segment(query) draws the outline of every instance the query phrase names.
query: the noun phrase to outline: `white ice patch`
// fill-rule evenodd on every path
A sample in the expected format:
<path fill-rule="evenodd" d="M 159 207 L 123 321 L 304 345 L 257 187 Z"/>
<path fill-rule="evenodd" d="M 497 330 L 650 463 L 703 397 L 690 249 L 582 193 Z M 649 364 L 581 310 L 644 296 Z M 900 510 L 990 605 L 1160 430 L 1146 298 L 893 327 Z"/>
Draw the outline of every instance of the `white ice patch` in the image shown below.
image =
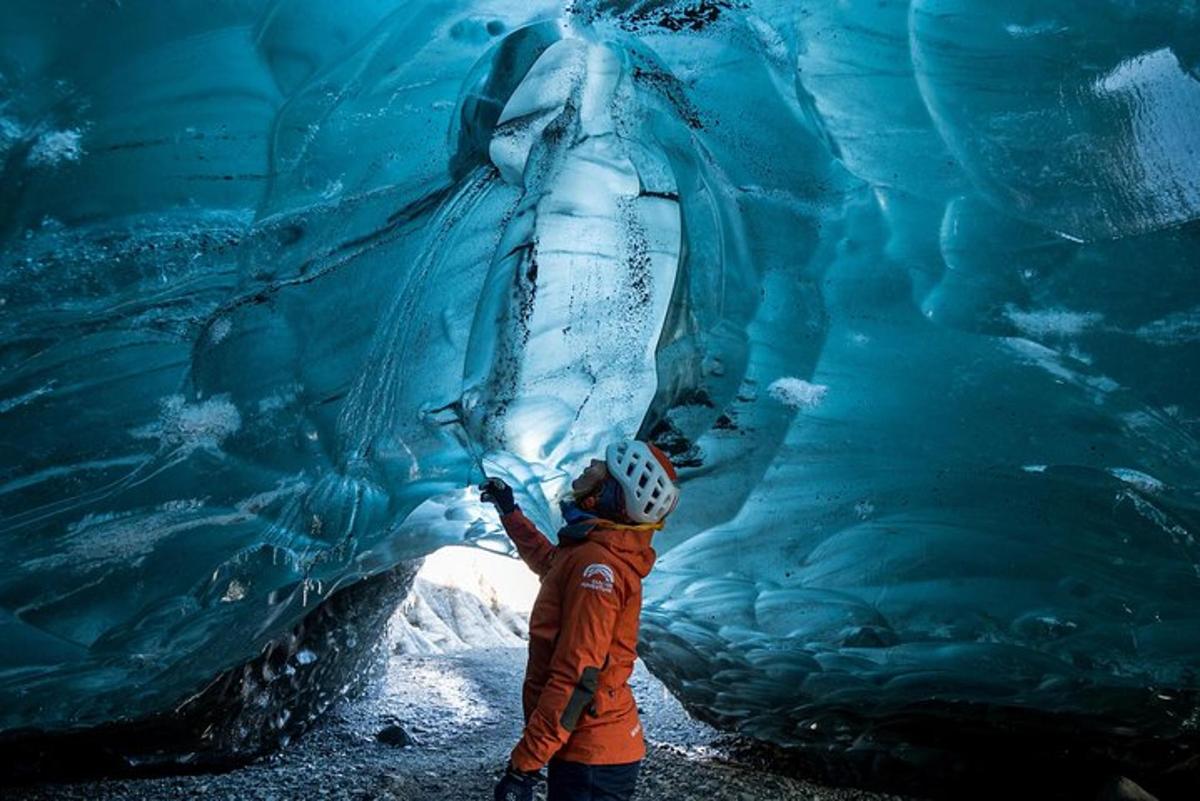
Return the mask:
<path fill-rule="evenodd" d="M 1005 31 L 1014 38 L 1025 39 L 1068 30 L 1067 27 L 1053 20 L 1047 20 L 1028 25 L 1022 25 L 1014 23 L 1010 23 L 1005 26 Z"/>
<path fill-rule="evenodd" d="M 5 155 L 14 144 L 19 141 L 22 136 L 22 128 L 13 120 L 6 117 L 0 117 L 0 156 Z"/>
<path fill-rule="evenodd" d="M 1094 360 L 1093 356 L 1083 351 L 1076 345 L 1073 344 L 1066 348 L 1066 356 L 1073 360 L 1078 361 L 1089 366 L 1093 364 Z"/>
<path fill-rule="evenodd" d="M 1153 438 L 1162 434 L 1163 430 L 1163 420 L 1159 415 L 1143 410 L 1125 413 L 1119 418 L 1130 433 L 1142 437 Z"/>
<path fill-rule="evenodd" d="M 254 495 L 237 503 L 234 509 L 207 507 L 203 499 L 178 499 L 165 502 L 150 510 L 135 510 L 124 513 L 89 514 L 67 526 L 65 544 L 51 555 L 26 561 L 25 566 L 31 571 L 51 570 L 65 567 L 82 572 L 104 566 L 134 567 L 154 551 L 160 542 L 175 536 L 203 530 L 237 525 L 251 520 L 265 508 L 277 501 L 302 494 L 308 486 L 298 478 L 280 481 L 275 489 Z M 226 589 L 227 601 L 240 600 L 237 587 L 232 584 Z"/>
<path fill-rule="evenodd" d="M 534 144 L 548 125 L 559 115 L 584 75 L 587 52 L 587 46 L 575 39 L 565 39 L 554 43 L 542 53 L 510 97 L 497 122 L 493 138 L 489 146 L 489 156 L 507 183 L 520 186 L 527 161 Z"/>
<path fill-rule="evenodd" d="M 321 197 L 326 200 L 332 200 L 340 196 L 344 190 L 344 185 L 341 179 L 334 179 L 328 181 L 324 189 L 321 194 Z"/>
<path fill-rule="evenodd" d="M 295 403 L 301 387 L 294 385 L 282 388 L 277 392 L 258 400 L 258 411 L 263 414 L 268 414 L 279 411 Z"/>
<path fill-rule="evenodd" d="M 1164 47 L 1123 61 L 1093 84 L 1093 90 L 1102 100 L 1115 104 L 1126 104 L 1137 111 L 1129 116 L 1133 147 L 1129 155 L 1137 158 L 1122 171 L 1127 183 L 1125 190 L 1143 209 L 1143 213 L 1158 226 L 1195 219 L 1200 212 L 1200 169 L 1196 155 L 1196 121 L 1200 114 L 1200 84 L 1193 72 L 1185 67 L 1171 48 Z"/>
<path fill-rule="evenodd" d="M 1172 314 L 1139 327 L 1135 333 L 1138 337 L 1153 344 L 1166 346 L 1187 344 L 1200 341 L 1200 306 L 1188 310 Z"/>
<path fill-rule="evenodd" d="M 224 603 L 236 602 L 245 598 L 246 592 L 245 586 L 237 579 L 233 579 L 229 583 L 227 588 L 220 600 Z"/>
<path fill-rule="evenodd" d="M 1045 626 L 1047 630 L 1052 631 L 1072 630 L 1078 628 L 1078 624 L 1069 620 L 1062 620 L 1053 616 L 1037 616 L 1035 620 Z"/>
<path fill-rule="evenodd" d="M 1109 468 L 1109 473 L 1120 480 L 1144 492 L 1155 493 L 1162 491 L 1166 486 L 1161 481 L 1148 474 L 1134 469 L 1119 468 Z"/>
<path fill-rule="evenodd" d="M 785 377 L 775 380 L 768 388 L 768 392 L 771 398 L 789 407 L 799 409 L 814 408 L 822 402 L 828 390 L 826 385 L 813 384 L 804 380 L 792 377 Z"/>
<path fill-rule="evenodd" d="M 136 566 L 152 553 L 159 542 L 177 534 L 193 530 L 207 524 L 219 524 L 226 521 L 227 517 L 205 515 L 203 501 L 196 499 L 169 502 L 152 511 L 124 513 L 90 513 L 66 526 L 66 537 L 60 549 L 47 556 L 29 560 L 24 566 L 32 572 L 65 568 L 83 571 L 102 565 Z"/>
<path fill-rule="evenodd" d="M 680 212 L 666 158 L 650 145 L 625 139 L 617 124 L 633 94 L 618 91 L 623 79 L 621 59 L 609 46 L 572 39 L 559 41 L 543 53 L 504 107 L 490 146 L 490 157 L 508 182 L 525 186 L 525 196 L 516 214 L 506 224 L 489 273 L 468 348 L 462 404 L 469 429 L 490 450 L 504 450 L 528 462 L 571 472 L 604 442 L 636 428 L 657 392 L 656 348 L 670 306 L 682 245 Z M 574 135 L 543 137 L 546 123 L 561 116 Z M 639 164 L 646 165 L 651 183 L 662 196 L 643 194 Z M 530 167 L 529 154 L 536 140 L 544 145 L 544 154 Z"/>
<path fill-rule="evenodd" d="M 157 439 L 162 447 L 176 450 L 181 457 L 200 449 L 218 452 L 221 442 L 241 428 L 241 415 L 227 395 L 221 395 L 189 405 L 182 395 L 174 395 L 163 399 L 160 405 L 160 419 L 156 422 L 132 430 L 130 434 L 139 439 Z"/>
<path fill-rule="evenodd" d="M 18 396 L 2 400 L 0 400 L 0 414 L 6 413 L 10 411 L 33 401 L 42 396 L 51 393 L 56 382 L 52 380 L 40 387 Z"/>
<path fill-rule="evenodd" d="M 1006 346 L 1013 350 L 1024 363 L 1042 369 L 1057 380 L 1091 390 L 1096 393 L 1094 399 L 1099 401 L 1100 397 L 1113 392 L 1120 388 L 1119 384 L 1106 376 L 1091 376 L 1075 371 L 1065 364 L 1061 353 L 1031 340 L 1020 338 L 1008 338 L 1004 340 Z"/>
<path fill-rule="evenodd" d="M 220 317 L 214 321 L 209 330 L 209 339 L 214 344 L 219 344 L 228 336 L 232 329 L 232 321 L 227 317 Z"/>
<path fill-rule="evenodd" d="M 1196 576 L 1200 578 L 1200 562 L 1190 556 L 1197 545 L 1195 536 L 1187 529 L 1173 520 L 1164 512 L 1142 496 L 1132 492 L 1125 491 L 1118 494 L 1118 502 L 1128 500 L 1139 514 L 1169 536 L 1173 544 L 1188 554 L 1192 569 Z"/>
<path fill-rule="evenodd" d="M 26 160 L 30 166 L 54 166 L 67 161 L 78 162 L 84 153 L 81 144 L 82 132 L 77 129 L 47 132 L 41 135 L 33 145 Z"/>
<path fill-rule="evenodd" d="M 1026 336 L 1034 337 L 1057 336 L 1061 337 L 1078 335 L 1102 322 L 1104 316 L 1095 312 L 1078 312 L 1060 308 L 1031 311 L 1023 311 L 1010 304 L 1005 309 L 1005 316 Z"/>
<path fill-rule="evenodd" d="M 788 47 L 782 36 L 768 23 L 756 15 L 750 14 L 747 18 L 747 22 L 767 55 L 779 63 L 786 63 L 789 59 L 790 55 Z"/>
<path fill-rule="evenodd" d="M 274 489 L 255 494 L 237 503 L 236 508 L 240 514 L 249 516 L 257 514 L 265 508 L 279 501 L 299 496 L 306 492 L 310 486 L 303 478 L 302 473 L 292 477 L 279 480 Z"/>

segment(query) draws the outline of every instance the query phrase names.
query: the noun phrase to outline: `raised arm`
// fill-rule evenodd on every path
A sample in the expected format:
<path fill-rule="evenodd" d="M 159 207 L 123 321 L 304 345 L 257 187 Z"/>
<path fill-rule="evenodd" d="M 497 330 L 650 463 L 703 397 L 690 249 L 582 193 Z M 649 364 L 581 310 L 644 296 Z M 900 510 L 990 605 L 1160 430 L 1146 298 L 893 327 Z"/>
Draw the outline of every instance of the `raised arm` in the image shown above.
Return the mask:
<path fill-rule="evenodd" d="M 540 577 L 544 577 L 549 570 L 558 550 L 538 528 L 523 513 L 518 506 L 510 512 L 501 516 L 501 522 L 506 532 L 515 545 L 522 560 Z"/>
<path fill-rule="evenodd" d="M 548 539 L 523 513 L 515 504 L 512 489 L 500 478 L 488 478 L 479 488 L 481 492 L 481 500 L 492 503 L 499 513 L 501 522 L 506 532 L 515 545 L 521 558 L 539 577 L 543 577 L 548 571 L 558 550 Z"/>

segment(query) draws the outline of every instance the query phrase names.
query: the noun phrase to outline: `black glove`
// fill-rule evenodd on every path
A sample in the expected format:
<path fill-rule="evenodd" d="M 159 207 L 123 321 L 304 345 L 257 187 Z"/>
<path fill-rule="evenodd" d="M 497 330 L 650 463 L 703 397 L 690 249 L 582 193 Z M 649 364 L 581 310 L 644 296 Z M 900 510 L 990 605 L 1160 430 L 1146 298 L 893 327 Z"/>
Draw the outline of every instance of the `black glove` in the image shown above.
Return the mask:
<path fill-rule="evenodd" d="M 507 515 L 516 509 L 513 491 L 502 479 L 492 477 L 479 485 L 482 501 L 492 503 L 502 515 Z"/>
<path fill-rule="evenodd" d="M 515 769 L 510 763 L 494 789 L 494 801 L 533 801 L 536 785 L 544 779 L 540 772 L 528 773 Z"/>

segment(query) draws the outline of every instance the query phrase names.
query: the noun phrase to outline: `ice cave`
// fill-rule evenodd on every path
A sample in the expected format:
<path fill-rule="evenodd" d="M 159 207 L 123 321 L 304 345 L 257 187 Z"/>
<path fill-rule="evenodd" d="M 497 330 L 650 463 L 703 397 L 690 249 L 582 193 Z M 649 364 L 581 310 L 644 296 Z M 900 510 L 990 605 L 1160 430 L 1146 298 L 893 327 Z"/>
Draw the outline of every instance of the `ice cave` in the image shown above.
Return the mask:
<path fill-rule="evenodd" d="M 12 780 L 64 771 L 223 766 L 288 747 L 354 685 L 370 679 L 383 625 L 409 591 L 421 559 L 451 545 L 508 554 L 510 544 L 474 488 L 486 474 L 505 478 L 531 520 L 554 532 L 567 483 L 613 438 L 636 435 L 665 449 L 678 467 L 683 500 L 654 541 L 659 562 L 646 580 L 639 651 L 645 665 L 695 719 L 753 741 L 831 780 L 940 797 L 1076 798 L 1082 776 L 1125 775 L 1164 801 L 1200 796 L 1200 5 L 1192 0 L 151 0 L 0 0 L 0 643 L 0 735 Z M 1044 795 L 1011 795 L 1015 773 L 1050 772 Z"/>

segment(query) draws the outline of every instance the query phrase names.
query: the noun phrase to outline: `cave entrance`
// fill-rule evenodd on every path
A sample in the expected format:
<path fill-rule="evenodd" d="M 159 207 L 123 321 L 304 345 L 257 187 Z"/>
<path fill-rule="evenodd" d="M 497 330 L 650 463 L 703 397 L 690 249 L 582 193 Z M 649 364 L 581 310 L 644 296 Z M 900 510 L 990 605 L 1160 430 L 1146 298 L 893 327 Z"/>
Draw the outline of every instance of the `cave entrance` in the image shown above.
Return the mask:
<path fill-rule="evenodd" d="M 433 655 L 482 648 L 502 648 L 523 647 L 528 637 L 528 619 L 539 585 L 537 578 L 520 560 L 475 547 L 447 546 L 428 556 L 418 573 L 409 594 L 393 616 L 390 628 L 393 652 L 400 655 Z"/>

